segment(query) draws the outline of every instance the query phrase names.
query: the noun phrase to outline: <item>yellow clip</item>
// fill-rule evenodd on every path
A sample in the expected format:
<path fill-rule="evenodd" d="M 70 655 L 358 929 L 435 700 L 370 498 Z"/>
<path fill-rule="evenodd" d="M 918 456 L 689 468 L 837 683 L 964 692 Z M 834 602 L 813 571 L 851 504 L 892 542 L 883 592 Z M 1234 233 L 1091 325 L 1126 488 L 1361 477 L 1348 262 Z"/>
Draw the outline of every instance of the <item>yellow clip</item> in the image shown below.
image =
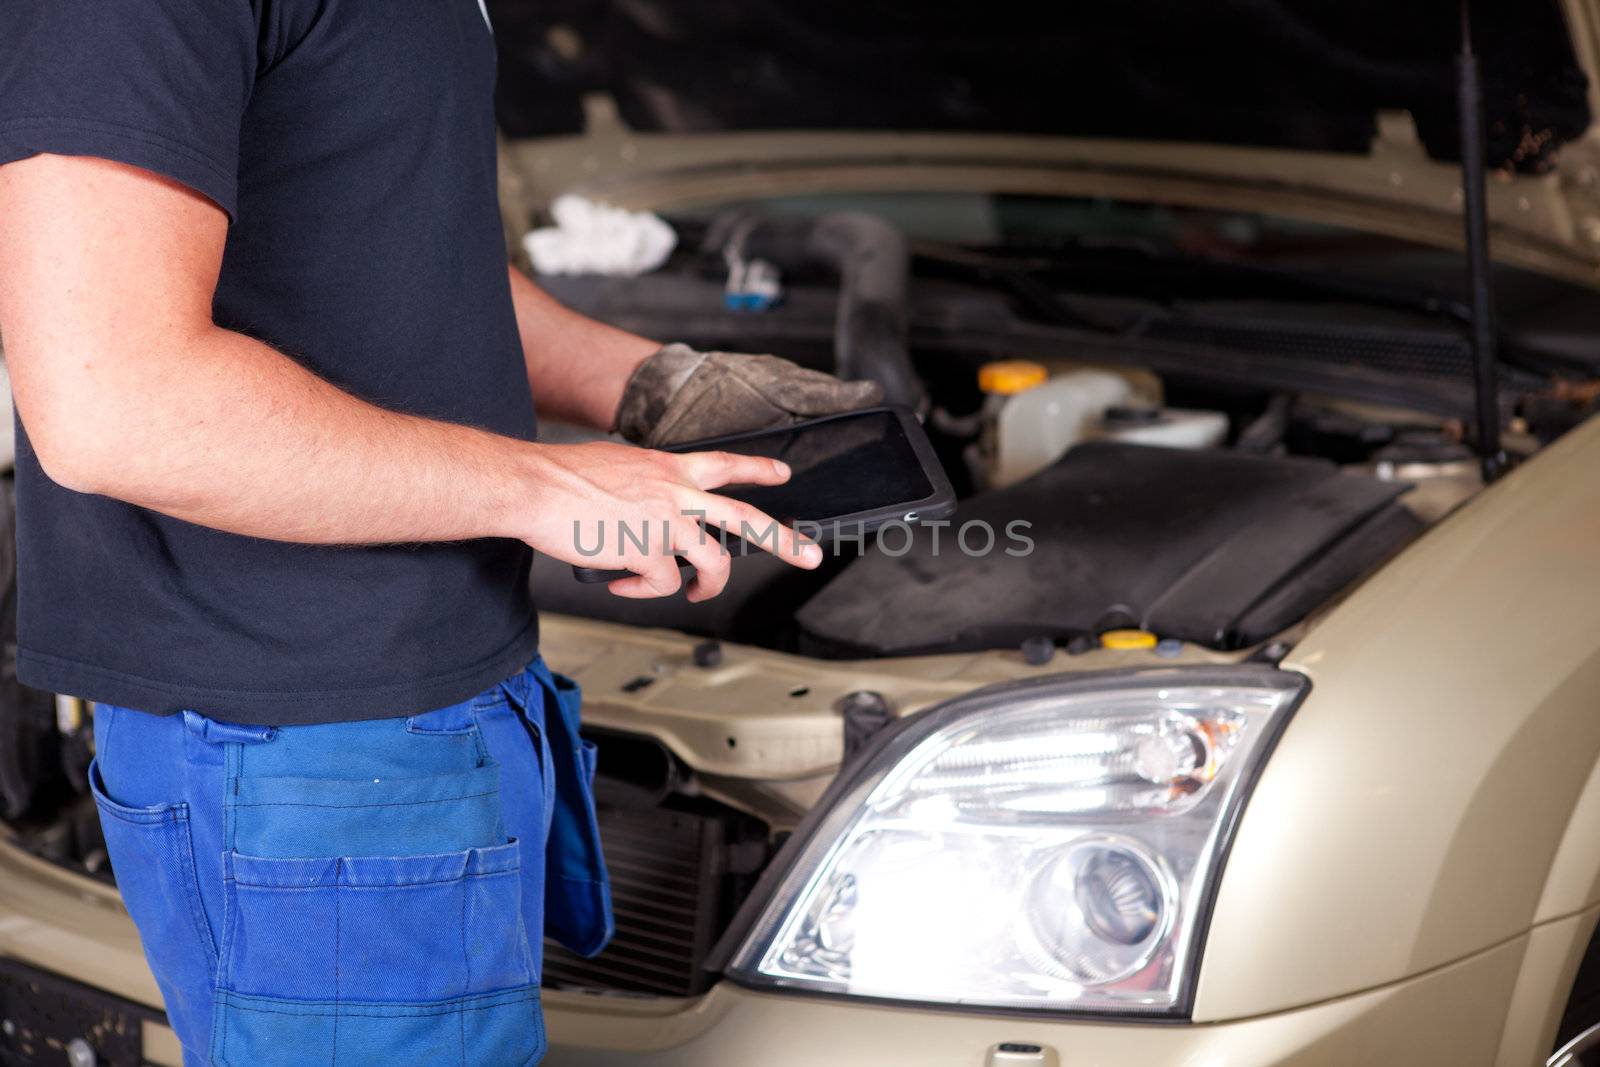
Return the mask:
<path fill-rule="evenodd" d="M 1104 632 L 1100 636 L 1102 647 L 1115 650 L 1141 650 L 1153 648 L 1158 642 L 1155 633 L 1137 629 L 1118 629 Z"/>

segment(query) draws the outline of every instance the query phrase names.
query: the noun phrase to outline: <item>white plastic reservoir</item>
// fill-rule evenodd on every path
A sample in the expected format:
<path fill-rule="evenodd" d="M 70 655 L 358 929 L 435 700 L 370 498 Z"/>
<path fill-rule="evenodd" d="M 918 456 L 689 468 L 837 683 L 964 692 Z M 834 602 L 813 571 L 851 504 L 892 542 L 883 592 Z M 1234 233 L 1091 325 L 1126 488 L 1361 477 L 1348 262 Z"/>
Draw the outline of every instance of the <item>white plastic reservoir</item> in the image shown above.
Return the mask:
<path fill-rule="evenodd" d="M 1086 438 L 1112 440 L 1135 444 L 1192 449 L 1217 447 L 1225 440 L 1229 422 L 1225 414 L 1214 411 L 1167 408 L 1124 407 L 1114 406 L 1101 411 L 1084 433 Z"/>
<path fill-rule="evenodd" d="M 1087 434 L 1092 424 L 1109 408 L 1129 403 L 1133 391 L 1126 377 L 1108 371 L 1083 369 L 1057 375 L 1008 396 L 992 391 L 989 400 L 998 402 L 993 417 L 993 455 L 990 461 L 990 486 L 997 488 L 1013 485 L 1050 465 Z"/>

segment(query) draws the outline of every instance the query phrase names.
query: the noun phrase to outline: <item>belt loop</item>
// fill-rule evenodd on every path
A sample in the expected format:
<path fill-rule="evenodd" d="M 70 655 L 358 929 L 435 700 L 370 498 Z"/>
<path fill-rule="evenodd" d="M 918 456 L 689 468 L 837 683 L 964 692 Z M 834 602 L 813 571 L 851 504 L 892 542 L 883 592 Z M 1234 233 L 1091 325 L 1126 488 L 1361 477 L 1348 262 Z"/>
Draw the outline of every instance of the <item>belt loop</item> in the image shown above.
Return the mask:
<path fill-rule="evenodd" d="M 219 744 L 230 742 L 252 744 L 269 742 L 275 739 L 278 728 L 271 726 L 256 726 L 228 723 L 212 719 L 190 710 L 183 710 L 181 714 L 185 726 L 190 734 L 208 743 Z"/>
<path fill-rule="evenodd" d="M 513 708 L 518 712 L 525 715 L 532 704 L 530 697 L 534 682 L 530 677 L 529 672 L 525 670 L 501 682 L 499 688 Z"/>
<path fill-rule="evenodd" d="M 476 721 L 475 715 L 481 696 L 452 705 L 408 717 L 405 724 L 406 732 L 416 734 L 460 734 L 472 732 Z"/>

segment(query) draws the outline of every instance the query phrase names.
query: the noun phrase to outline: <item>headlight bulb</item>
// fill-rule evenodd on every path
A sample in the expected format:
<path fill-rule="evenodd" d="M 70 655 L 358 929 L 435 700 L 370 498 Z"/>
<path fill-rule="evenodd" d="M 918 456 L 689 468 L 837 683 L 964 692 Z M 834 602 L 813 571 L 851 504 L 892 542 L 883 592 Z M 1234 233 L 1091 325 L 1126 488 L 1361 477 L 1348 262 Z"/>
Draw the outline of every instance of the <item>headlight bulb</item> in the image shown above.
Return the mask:
<path fill-rule="evenodd" d="M 1211 758 L 1209 737 L 1195 723 L 1185 718 L 1168 718 L 1162 720 L 1156 730 L 1141 738 L 1135 748 L 1134 767 L 1139 776 L 1154 784 L 1175 784 L 1205 770 Z"/>
<path fill-rule="evenodd" d="M 1019 947 L 1034 966 L 1064 979 L 1092 986 L 1124 979 L 1146 965 L 1165 932 L 1169 910 L 1167 880 L 1151 858 L 1132 843 L 1095 834 L 1073 844 L 1039 870 L 1025 892 L 1025 912 L 1018 924 Z"/>
<path fill-rule="evenodd" d="M 1161 918 L 1162 906 L 1159 890 L 1145 865 L 1123 851 L 1097 850 L 1079 870 L 1076 881 L 1076 900 L 1091 930 L 1105 941 L 1125 945 L 1136 945 L 1148 939 Z"/>

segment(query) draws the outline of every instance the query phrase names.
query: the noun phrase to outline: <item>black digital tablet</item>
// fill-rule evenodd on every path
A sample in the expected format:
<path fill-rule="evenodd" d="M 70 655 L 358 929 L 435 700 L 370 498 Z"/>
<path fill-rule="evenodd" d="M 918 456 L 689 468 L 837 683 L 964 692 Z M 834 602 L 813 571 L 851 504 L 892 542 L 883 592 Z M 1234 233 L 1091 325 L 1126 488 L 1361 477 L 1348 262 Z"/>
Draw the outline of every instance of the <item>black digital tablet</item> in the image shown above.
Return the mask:
<path fill-rule="evenodd" d="M 667 450 L 677 452 L 723 451 L 782 460 L 791 468 L 791 480 L 780 486 L 731 485 L 712 492 L 743 501 L 824 545 L 842 535 L 854 538 L 893 522 L 914 523 L 947 517 L 955 511 L 955 494 L 922 426 L 907 409 L 885 406 L 818 418 L 779 429 L 756 431 L 682 444 Z M 629 576 L 626 570 L 574 567 L 576 577 L 583 582 L 606 582 Z M 732 555 L 742 555 L 756 550 L 729 532 L 719 535 Z"/>

